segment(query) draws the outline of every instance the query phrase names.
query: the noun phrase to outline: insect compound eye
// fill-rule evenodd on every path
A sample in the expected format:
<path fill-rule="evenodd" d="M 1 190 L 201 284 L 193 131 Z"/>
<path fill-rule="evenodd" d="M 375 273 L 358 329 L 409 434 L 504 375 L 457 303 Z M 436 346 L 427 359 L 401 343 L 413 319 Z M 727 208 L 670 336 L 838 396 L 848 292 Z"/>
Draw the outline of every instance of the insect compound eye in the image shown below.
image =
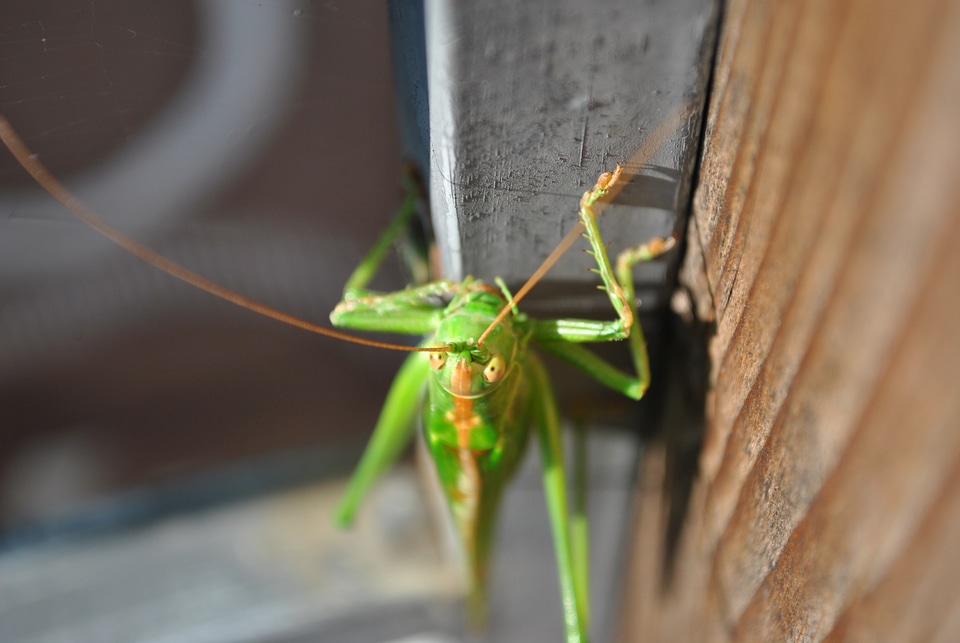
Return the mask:
<path fill-rule="evenodd" d="M 484 369 L 483 374 L 484 380 L 489 383 L 495 382 L 502 378 L 505 371 L 505 364 L 503 358 L 498 355 L 492 357 Z"/>
<path fill-rule="evenodd" d="M 433 369 L 438 370 L 442 369 L 445 364 L 446 360 L 446 353 L 439 352 L 435 353 L 429 353 L 429 360 L 430 364 Z"/>

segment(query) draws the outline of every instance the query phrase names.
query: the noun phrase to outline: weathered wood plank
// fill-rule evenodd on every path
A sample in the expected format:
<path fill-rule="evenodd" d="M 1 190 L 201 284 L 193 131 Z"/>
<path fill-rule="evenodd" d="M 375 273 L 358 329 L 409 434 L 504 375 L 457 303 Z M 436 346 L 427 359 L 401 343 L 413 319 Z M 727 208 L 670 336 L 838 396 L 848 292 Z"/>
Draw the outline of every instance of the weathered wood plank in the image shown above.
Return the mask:
<path fill-rule="evenodd" d="M 960 219 L 949 234 L 943 235 L 938 244 L 933 279 L 927 282 L 909 320 L 909 330 L 900 339 L 894 355 L 882 372 L 882 380 L 872 389 L 873 399 L 856 427 L 839 463 L 816 494 L 774 565 L 735 626 L 737 640 L 795 640 L 803 636 L 818 640 L 828 633 L 849 600 L 877 581 L 903 549 L 952 473 L 960 447 L 960 436 L 955 421 L 960 413 L 960 302 L 952 295 L 956 288 L 955 275 L 960 274 L 960 253 L 955 252 L 960 239 Z M 898 640 L 917 640 L 913 635 Z"/>
<path fill-rule="evenodd" d="M 751 237 L 750 245 L 730 249 L 740 264 L 724 271 L 726 281 L 737 277 L 719 322 L 717 347 L 718 367 L 713 423 L 719 439 L 728 441 L 724 469 L 737 464 L 736 455 L 731 453 L 731 443 L 742 449 L 747 439 L 731 440 L 728 436 L 746 403 L 772 402 L 746 419 L 764 428 L 751 434 L 753 441 L 763 441 L 783 395 L 772 397 L 751 391 L 765 362 L 759 356 L 768 354 L 777 334 L 785 331 L 785 325 L 767 323 L 783 317 L 789 305 L 815 319 L 818 308 L 792 290 L 807 265 L 826 214 L 834 170 L 826 161 L 839 151 L 843 133 L 856 116 L 845 112 L 834 122 L 819 128 L 819 134 L 811 136 L 813 113 L 819 80 L 809 69 L 814 61 L 822 64 L 831 51 L 831 42 L 819 25 L 823 15 L 807 12 L 797 29 L 798 33 L 792 56 L 782 71 L 785 80 L 772 122 L 759 146 L 763 163 L 749 189 L 748 210 L 744 215 L 751 222 L 738 237 Z M 708 517 L 712 531 L 727 518 L 732 507 L 725 506 L 722 497 L 710 504 L 719 515 Z M 833 240 L 834 255 L 842 251 L 843 236 Z M 795 368 L 800 356 L 790 353 L 782 355 Z M 758 444 L 746 445 L 745 453 L 755 457 Z M 782 363 L 771 369 L 776 373 L 790 373 Z M 715 464 L 708 472 L 726 480 Z M 739 484 L 750 458 L 739 467 Z M 780 393 L 785 389 L 774 384 L 772 393 Z M 826 19 L 824 24 L 837 24 L 837 20 Z M 810 319 L 800 321 L 809 329 Z M 813 285 L 820 286 L 820 280 L 814 278 Z M 807 59 L 797 53 L 807 51 Z"/>
<path fill-rule="evenodd" d="M 628 595 L 639 616 L 625 624 L 622 640 L 953 640 L 960 624 L 952 614 L 960 603 L 960 558 L 947 543 L 958 540 L 956 493 L 960 460 L 960 334 L 960 261 L 956 249 L 960 241 L 960 122 L 955 116 L 960 97 L 960 8 L 953 2 L 926 0 L 916 3 L 811 0 L 776 3 L 746 0 L 730 4 L 723 27 L 694 214 L 696 228 L 684 271 L 695 302 L 710 298 L 717 332 L 710 346 L 713 373 L 699 472 L 669 585 L 658 584 L 664 550 L 659 481 L 649 478 L 668 475 L 651 466 L 641 490 L 635 580 Z M 688 278 L 702 264 L 702 279 Z"/>
<path fill-rule="evenodd" d="M 843 447 L 873 393 L 879 374 L 889 367 L 886 356 L 904 329 L 913 293 L 930 266 L 929 247 L 947 224 L 939 202 L 924 210 L 911 165 L 889 162 L 903 158 L 905 150 L 897 144 L 886 150 L 876 149 L 876 130 L 848 141 L 855 153 L 861 140 L 873 154 L 853 155 L 844 169 L 859 171 L 878 191 L 857 190 L 855 176 L 845 176 L 832 217 L 823 232 L 829 240 L 834 222 L 850 219 L 856 232 L 834 271 L 828 263 L 813 263 L 805 267 L 829 298 L 823 315 L 807 345 L 794 343 L 783 348 L 803 358 L 794 377 L 780 379 L 789 389 L 770 429 L 770 434 L 746 479 L 735 511 L 718 546 L 713 580 L 729 605 L 729 617 L 734 620 L 780 554 L 780 550 L 830 470 L 836 466 Z M 892 106 L 893 119 L 879 118 L 877 124 L 894 124 L 893 133 L 900 132 L 907 124 L 899 118 L 915 116 L 904 111 L 917 107 L 915 91 L 901 83 L 877 82 L 877 87 L 901 87 L 901 92 L 868 104 Z M 911 7 L 889 20 L 890 28 L 908 34 L 910 18 L 919 15 Z M 909 158 L 935 174 L 942 159 L 928 153 L 927 158 Z M 933 35 L 919 19 L 914 36 L 918 45 Z M 880 59 L 889 74 L 897 49 Z M 849 40 L 860 43 L 867 34 L 855 28 Z M 845 187 L 853 185 L 855 202 L 847 203 Z M 761 323 L 770 325 L 776 318 L 761 316 Z M 782 290 L 789 287 L 775 278 Z M 895 36 L 881 29 L 880 35 Z M 945 166 L 952 172 L 956 163 Z M 891 301 L 904 302 L 892 307 Z"/>
<path fill-rule="evenodd" d="M 960 639 L 960 595 L 955 586 L 960 573 L 960 558 L 955 551 L 960 538 L 960 458 L 953 463 L 951 477 L 943 487 L 936 501 L 928 510 L 924 522 L 917 527 L 914 539 L 904 547 L 904 554 L 894 562 L 884 577 L 868 592 L 851 603 L 826 640 L 831 643 L 839 641 L 955 641 Z"/>

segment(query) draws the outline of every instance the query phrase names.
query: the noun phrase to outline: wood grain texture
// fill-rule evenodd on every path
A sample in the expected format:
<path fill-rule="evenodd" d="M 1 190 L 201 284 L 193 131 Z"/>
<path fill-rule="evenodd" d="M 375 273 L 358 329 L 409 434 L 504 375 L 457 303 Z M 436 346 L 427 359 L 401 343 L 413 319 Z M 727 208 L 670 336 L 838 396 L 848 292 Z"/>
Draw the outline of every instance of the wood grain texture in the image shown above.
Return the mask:
<path fill-rule="evenodd" d="M 683 273 L 694 301 L 712 300 L 716 334 L 710 343 L 711 383 L 700 466 L 669 586 L 651 584 L 664 550 L 661 519 L 652 509 L 664 483 L 648 479 L 643 484 L 633 573 L 625 610 L 638 612 L 623 628 L 623 640 L 855 641 L 956 640 L 960 635 L 959 519 L 956 499 L 960 478 L 960 287 L 960 147 L 960 119 L 960 8 L 953 2 L 926 0 L 916 3 L 814 0 L 781 2 L 734 0 L 727 7 L 717 59 L 687 264 Z"/>

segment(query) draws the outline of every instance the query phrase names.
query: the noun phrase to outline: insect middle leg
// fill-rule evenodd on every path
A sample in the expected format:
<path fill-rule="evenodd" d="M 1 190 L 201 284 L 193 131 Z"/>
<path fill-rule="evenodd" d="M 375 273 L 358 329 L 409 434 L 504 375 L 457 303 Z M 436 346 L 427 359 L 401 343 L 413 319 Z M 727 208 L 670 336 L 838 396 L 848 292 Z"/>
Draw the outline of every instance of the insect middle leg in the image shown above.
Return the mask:
<path fill-rule="evenodd" d="M 416 426 L 415 418 L 419 405 L 420 395 L 429 370 L 428 354 L 417 352 L 408 356 L 391 386 L 369 443 L 357 468 L 351 478 L 347 488 L 335 511 L 334 521 L 342 527 L 351 524 L 361 502 L 374 483 L 396 460 L 413 437 Z"/>

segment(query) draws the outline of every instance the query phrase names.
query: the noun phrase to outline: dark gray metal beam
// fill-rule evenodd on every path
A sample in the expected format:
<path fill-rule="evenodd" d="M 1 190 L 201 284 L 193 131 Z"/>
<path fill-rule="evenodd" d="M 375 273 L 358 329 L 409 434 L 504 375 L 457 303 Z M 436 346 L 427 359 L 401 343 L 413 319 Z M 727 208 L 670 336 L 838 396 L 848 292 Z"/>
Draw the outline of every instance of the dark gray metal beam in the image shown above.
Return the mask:
<path fill-rule="evenodd" d="M 578 197 L 593 185 L 599 174 L 629 160 L 660 123 L 686 106 L 686 117 L 648 160 L 634 183 L 603 216 L 602 228 L 613 252 L 656 236 L 681 231 L 696 152 L 717 8 L 715 0 L 637 3 L 631 0 L 510 2 L 426 0 L 427 73 L 429 82 L 431 202 L 435 231 L 446 276 L 456 279 L 468 274 L 488 280 L 499 275 L 513 287 L 523 282 L 576 222 Z M 549 308 L 580 309 L 610 305 L 597 295 L 589 257 L 574 251 L 551 271 L 544 284 L 533 291 L 548 299 Z M 667 266 L 676 260 L 675 254 L 637 270 L 638 292 L 648 308 L 659 305 Z"/>

